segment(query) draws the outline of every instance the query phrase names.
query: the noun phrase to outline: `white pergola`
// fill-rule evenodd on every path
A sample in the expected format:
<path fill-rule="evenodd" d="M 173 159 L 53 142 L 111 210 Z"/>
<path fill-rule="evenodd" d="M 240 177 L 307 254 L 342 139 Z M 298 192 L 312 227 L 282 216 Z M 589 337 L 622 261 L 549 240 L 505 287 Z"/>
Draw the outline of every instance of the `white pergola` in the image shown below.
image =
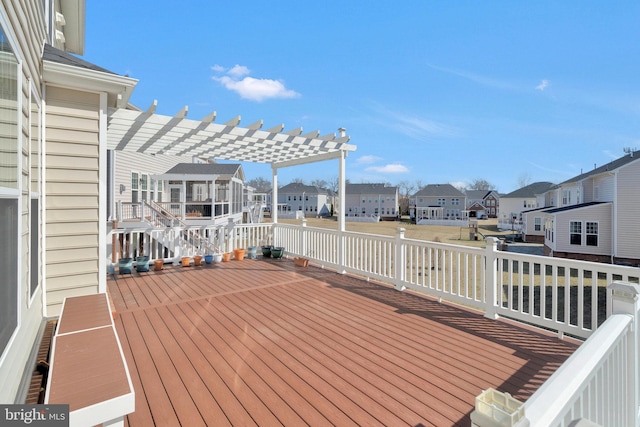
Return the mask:
<path fill-rule="evenodd" d="M 302 134 L 302 127 L 284 132 L 283 124 L 262 131 L 262 121 L 241 128 L 239 116 L 223 124 L 214 123 L 216 116 L 215 112 L 201 120 L 185 119 L 188 109 L 186 105 L 176 116 L 166 116 L 155 113 L 157 100 L 146 111 L 119 108 L 109 110 L 107 129 L 107 149 L 140 153 L 199 157 L 212 159 L 270 164 L 272 168 L 273 193 L 271 210 L 273 221 L 277 223 L 277 201 L 278 177 L 277 172 L 280 168 L 336 159 L 339 160 L 339 207 L 345 206 L 345 161 L 349 151 L 355 151 L 356 146 L 348 144 L 350 138 L 345 135 L 344 129 L 338 129 L 338 135 L 332 133 L 321 137 L 318 131 Z M 338 219 L 340 230 L 344 231 L 344 213 L 341 207 Z"/>

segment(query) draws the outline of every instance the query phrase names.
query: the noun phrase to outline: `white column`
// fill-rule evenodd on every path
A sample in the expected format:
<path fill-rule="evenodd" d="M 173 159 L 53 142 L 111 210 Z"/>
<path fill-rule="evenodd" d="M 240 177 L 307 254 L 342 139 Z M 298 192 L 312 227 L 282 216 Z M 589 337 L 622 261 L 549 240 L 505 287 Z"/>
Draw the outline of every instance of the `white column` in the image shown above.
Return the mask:
<path fill-rule="evenodd" d="M 494 237 L 486 237 L 486 243 L 485 258 L 486 262 L 485 279 L 486 304 L 485 313 L 485 317 L 491 319 L 498 319 L 497 307 L 498 303 L 497 299 L 498 291 L 497 287 L 498 285 L 497 280 L 498 258 L 497 260 L 498 248 L 497 250 L 498 239 Z"/>
<path fill-rule="evenodd" d="M 342 151 L 339 160 L 339 171 L 338 175 L 339 181 L 339 187 L 338 191 L 339 199 L 338 230 L 338 273 L 343 274 L 347 271 L 345 269 L 346 249 L 346 243 L 344 234 L 345 230 L 345 205 L 346 201 L 345 192 L 346 187 L 345 182 L 345 166 L 346 152 Z"/>
<path fill-rule="evenodd" d="M 277 223 L 277 219 L 278 214 L 277 210 L 278 206 L 278 181 L 277 168 L 272 167 L 272 192 L 271 215 L 273 223 Z"/>

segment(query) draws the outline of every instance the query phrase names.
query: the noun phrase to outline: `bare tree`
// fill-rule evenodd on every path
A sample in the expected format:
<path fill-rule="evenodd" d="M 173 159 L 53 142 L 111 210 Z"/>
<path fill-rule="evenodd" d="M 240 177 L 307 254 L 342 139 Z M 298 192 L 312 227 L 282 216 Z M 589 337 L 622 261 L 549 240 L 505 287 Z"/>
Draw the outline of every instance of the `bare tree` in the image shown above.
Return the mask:
<path fill-rule="evenodd" d="M 297 178 L 293 179 L 290 183 L 303 184 L 305 184 L 304 180 L 301 178 Z"/>
<path fill-rule="evenodd" d="M 272 182 L 262 177 L 258 177 L 250 180 L 246 182 L 246 185 L 252 187 L 256 189 L 256 192 L 263 193 L 269 192 L 272 188 Z"/>
<path fill-rule="evenodd" d="M 315 179 L 311 181 L 311 185 L 316 187 L 325 189 L 328 188 L 329 184 L 329 182 L 325 180 L 321 179 Z"/>
<path fill-rule="evenodd" d="M 398 183 L 400 212 L 402 214 L 409 214 L 409 200 L 411 196 L 416 190 L 416 185 L 409 182 L 410 181 L 403 180 Z"/>
<path fill-rule="evenodd" d="M 496 190 L 496 187 L 488 181 L 484 179 L 478 178 L 477 178 L 473 180 L 469 186 L 470 191 L 471 190 Z"/>
<path fill-rule="evenodd" d="M 518 177 L 517 182 L 517 187 L 520 188 L 526 187 L 527 185 L 531 184 L 532 180 L 531 174 L 527 172 L 524 172 Z"/>

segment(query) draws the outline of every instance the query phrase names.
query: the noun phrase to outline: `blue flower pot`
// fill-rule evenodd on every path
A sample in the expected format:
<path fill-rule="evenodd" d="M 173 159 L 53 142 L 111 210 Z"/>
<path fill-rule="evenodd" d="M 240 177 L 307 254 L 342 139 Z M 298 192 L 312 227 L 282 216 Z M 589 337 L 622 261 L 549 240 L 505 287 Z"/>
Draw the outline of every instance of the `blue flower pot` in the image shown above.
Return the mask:
<path fill-rule="evenodd" d="M 149 270 L 149 257 L 147 256 L 140 256 L 136 258 L 136 268 L 137 272 L 148 272 Z"/>
<path fill-rule="evenodd" d="M 257 248 L 254 246 L 249 246 L 247 249 L 247 257 L 250 259 L 255 259 L 257 256 Z"/>
<path fill-rule="evenodd" d="M 118 260 L 119 269 L 119 273 L 122 274 L 131 274 L 133 269 L 133 259 L 131 258 L 122 258 Z"/>
<path fill-rule="evenodd" d="M 206 254 L 204 257 L 205 263 L 207 264 L 211 264 L 213 261 L 213 255 L 211 254 Z"/>

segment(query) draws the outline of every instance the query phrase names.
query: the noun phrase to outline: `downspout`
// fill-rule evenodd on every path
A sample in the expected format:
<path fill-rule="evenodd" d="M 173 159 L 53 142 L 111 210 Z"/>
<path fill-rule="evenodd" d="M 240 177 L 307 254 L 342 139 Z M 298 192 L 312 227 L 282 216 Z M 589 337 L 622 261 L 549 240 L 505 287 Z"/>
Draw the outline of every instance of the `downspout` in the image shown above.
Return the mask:
<path fill-rule="evenodd" d="M 618 172 L 617 170 L 613 172 L 614 178 L 614 190 L 612 212 L 612 238 L 611 259 L 611 264 L 614 264 L 614 261 L 617 254 L 617 244 L 618 222 L 617 210 L 618 202 Z"/>
<path fill-rule="evenodd" d="M 103 92 L 100 95 L 99 123 L 99 138 L 98 142 L 99 154 L 99 192 L 98 196 L 99 202 L 98 212 L 99 222 L 99 236 L 98 255 L 99 259 L 98 268 L 99 277 L 98 286 L 98 293 L 107 293 L 107 267 L 106 269 L 107 258 L 107 178 L 108 180 L 106 167 L 107 163 L 107 93 Z"/>

